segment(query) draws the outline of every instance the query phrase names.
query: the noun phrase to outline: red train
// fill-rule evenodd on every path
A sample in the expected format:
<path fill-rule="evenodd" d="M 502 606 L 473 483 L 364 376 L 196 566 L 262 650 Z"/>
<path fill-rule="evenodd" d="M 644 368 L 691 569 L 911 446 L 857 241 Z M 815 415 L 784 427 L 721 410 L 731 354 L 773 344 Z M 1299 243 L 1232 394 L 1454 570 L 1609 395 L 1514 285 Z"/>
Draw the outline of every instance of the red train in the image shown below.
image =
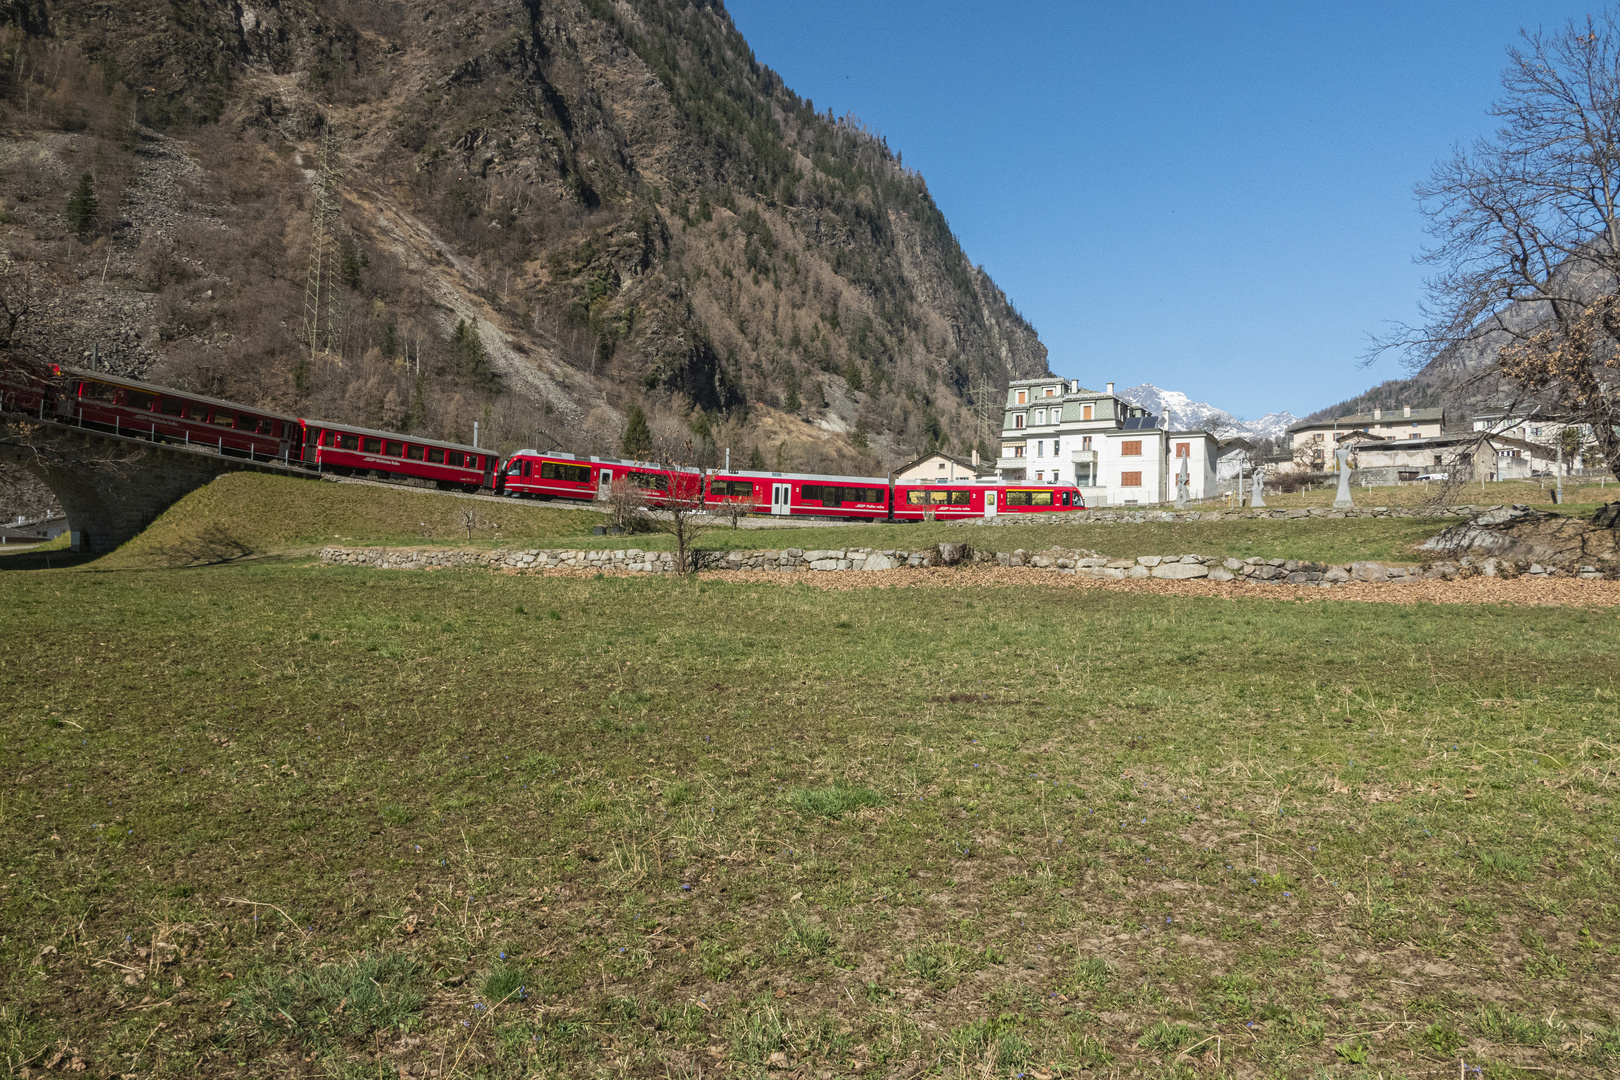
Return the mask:
<path fill-rule="evenodd" d="M 928 517 L 949 520 L 1084 509 L 1083 497 L 1076 486 L 1041 484 L 1010 484 L 997 480 L 968 480 L 953 482 L 891 482 L 888 478 L 723 470 L 708 475 L 619 460 L 523 450 L 508 458 L 495 487 L 497 492 L 513 496 L 588 500 L 604 497 L 616 482 L 634 483 L 645 491 L 648 503 L 656 507 L 667 501 L 670 484 L 690 494 L 702 483 L 703 501 L 716 509 L 729 504 L 744 504 L 750 513 L 779 516 L 824 516 L 855 520 L 921 521 Z"/>
<path fill-rule="evenodd" d="M 676 499 L 697 500 L 720 512 L 732 506 L 762 515 L 905 521 L 966 519 L 1084 509 L 1081 491 L 1070 485 L 1014 484 L 978 479 L 945 483 L 891 482 L 888 478 L 726 470 L 710 474 L 649 463 L 523 450 L 504 460 L 488 449 L 293 416 L 100 373 L 0 358 L 0 408 L 125 436 L 186 445 L 256 460 L 273 460 L 319 472 L 408 478 L 471 492 L 483 490 L 515 497 L 559 498 L 588 501 L 604 498 L 618 485 L 635 485 L 654 508 Z"/>

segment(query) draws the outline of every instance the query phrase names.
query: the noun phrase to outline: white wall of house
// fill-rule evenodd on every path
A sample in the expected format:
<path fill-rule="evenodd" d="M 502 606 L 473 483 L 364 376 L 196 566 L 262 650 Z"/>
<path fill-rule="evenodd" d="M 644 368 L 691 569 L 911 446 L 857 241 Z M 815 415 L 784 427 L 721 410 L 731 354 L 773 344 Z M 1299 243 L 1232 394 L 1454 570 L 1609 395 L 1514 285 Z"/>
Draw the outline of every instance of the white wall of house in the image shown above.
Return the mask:
<path fill-rule="evenodd" d="M 1074 382 L 1049 379 L 1015 381 L 1009 388 L 1002 434 L 1002 456 L 996 463 L 1000 476 L 1038 482 L 1076 484 L 1090 506 L 1163 503 L 1175 498 L 1175 473 L 1180 464 L 1170 458 L 1182 443 L 1189 453 L 1189 486 L 1192 499 L 1214 498 L 1217 441 L 1209 432 L 1170 432 L 1142 425 L 1152 422 L 1142 409 L 1114 396 L 1112 383 L 1102 393 L 1086 390 Z"/>

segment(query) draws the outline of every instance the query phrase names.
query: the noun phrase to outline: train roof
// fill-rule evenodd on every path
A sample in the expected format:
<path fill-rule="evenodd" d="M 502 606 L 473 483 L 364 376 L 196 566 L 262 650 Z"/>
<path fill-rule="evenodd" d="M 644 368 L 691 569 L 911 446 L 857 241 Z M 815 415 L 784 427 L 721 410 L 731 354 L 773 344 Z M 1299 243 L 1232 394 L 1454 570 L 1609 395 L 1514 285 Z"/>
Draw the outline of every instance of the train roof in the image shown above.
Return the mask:
<path fill-rule="evenodd" d="M 204 402 L 214 406 L 261 415 L 283 420 L 297 422 L 298 417 L 275 410 L 212 397 L 170 387 L 161 386 L 107 373 L 67 367 L 58 369 L 65 375 L 136 389 L 151 394 Z"/>
<path fill-rule="evenodd" d="M 500 458 L 499 453 L 492 449 L 456 443 L 445 440 L 366 428 L 358 425 L 329 421 L 314 420 L 305 418 L 304 422 L 306 426 L 350 432 L 397 441 L 417 443 L 445 447 Z"/>

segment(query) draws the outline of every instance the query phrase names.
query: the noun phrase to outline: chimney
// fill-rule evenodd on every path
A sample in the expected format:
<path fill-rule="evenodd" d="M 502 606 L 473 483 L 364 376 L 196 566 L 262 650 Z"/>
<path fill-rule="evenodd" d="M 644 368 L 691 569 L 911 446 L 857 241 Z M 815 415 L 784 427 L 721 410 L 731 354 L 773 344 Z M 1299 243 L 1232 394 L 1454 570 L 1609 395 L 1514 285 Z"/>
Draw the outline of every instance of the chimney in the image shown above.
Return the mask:
<path fill-rule="evenodd" d="M 1114 382 L 1106 382 L 1106 393 L 1111 396 L 1113 395 L 1115 386 Z"/>
<path fill-rule="evenodd" d="M 979 467 L 979 456 L 976 448 L 972 450 L 971 459 L 972 466 L 976 469 Z"/>
<path fill-rule="evenodd" d="M 1403 414 L 1404 418 L 1411 418 L 1411 408 L 1409 405 L 1403 407 Z"/>
<path fill-rule="evenodd" d="M 1373 421 L 1380 421 L 1382 417 L 1382 412 L 1381 408 L 1373 408 Z"/>

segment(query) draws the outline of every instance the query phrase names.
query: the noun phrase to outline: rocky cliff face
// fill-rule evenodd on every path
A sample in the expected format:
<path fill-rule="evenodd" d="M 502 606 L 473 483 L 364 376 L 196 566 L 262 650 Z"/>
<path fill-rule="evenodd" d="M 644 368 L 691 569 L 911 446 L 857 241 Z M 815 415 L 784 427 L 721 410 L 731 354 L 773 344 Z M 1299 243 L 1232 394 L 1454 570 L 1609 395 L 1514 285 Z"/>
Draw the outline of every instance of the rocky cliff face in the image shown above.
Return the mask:
<path fill-rule="evenodd" d="M 13 345 L 290 410 L 465 439 L 476 419 L 502 450 L 547 443 L 589 452 L 616 451 L 626 409 L 644 407 L 657 437 L 801 468 L 875 469 L 932 445 L 991 448 L 970 407 L 983 393 L 998 401 L 1007 379 L 1046 373 L 1046 350 L 995 284 L 963 254 L 919 175 L 908 171 L 879 137 L 814 109 L 756 61 L 719 3 L 696 0 L 328 0 L 16 0 L 0 6 L 0 169 L 7 294 L 32 304 Z M 80 177 L 89 174 L 96 207 L 88 219 L 66 211 Z M 324 230 L 315 228 L 323 181 L 331 192 Z"/>

